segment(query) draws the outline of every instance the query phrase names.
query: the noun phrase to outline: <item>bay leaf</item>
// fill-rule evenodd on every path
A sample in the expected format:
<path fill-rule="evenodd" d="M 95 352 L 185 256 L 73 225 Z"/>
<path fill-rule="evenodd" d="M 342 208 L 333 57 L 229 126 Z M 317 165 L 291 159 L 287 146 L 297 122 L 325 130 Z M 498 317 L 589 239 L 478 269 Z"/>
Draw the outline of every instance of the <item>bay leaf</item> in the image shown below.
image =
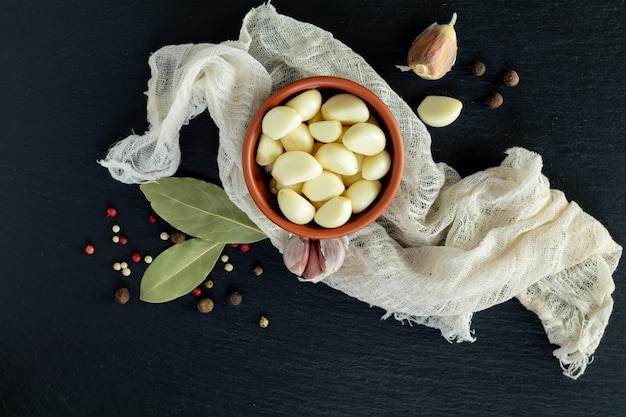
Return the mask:
<path fill-rule="evenodd" d="M 192 236 L 216 242 L 231 243 L 252 243 L 266 238 L 265 234 L 252 222 L 246 214 L 233 204 L 222 188 L 214 184 L 193 178 L 181 177 L 170 177 L 141 185 L 140 188 L 156 213 L 172 226 Z"/>
<path fill-rule="evenodd" d="M 224 248 L 224 243 L 214 242 L 197 238 L 191 238 L 180 244 L 176 244 L 159 254 L 145 271 L 140 284 L 140 300 L 151 303 L 160 303 L 167 302 L 189 293 L 203 281 L 213 268 Z"/>

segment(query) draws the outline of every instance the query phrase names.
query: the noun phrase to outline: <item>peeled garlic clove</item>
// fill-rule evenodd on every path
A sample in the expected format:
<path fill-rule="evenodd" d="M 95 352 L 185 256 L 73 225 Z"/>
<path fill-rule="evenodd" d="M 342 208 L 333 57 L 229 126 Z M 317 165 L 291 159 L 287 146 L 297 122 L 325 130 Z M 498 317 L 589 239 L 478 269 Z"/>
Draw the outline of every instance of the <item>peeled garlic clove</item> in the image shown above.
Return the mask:
<path fill-rule="evenodd" d="M 285 265 L 289 271 L 297 275 L 302 276 L 308 262 L 310 250 L 310 242 L 308 238 L 304 238 L 296 235 L 291 235 L 285 243 L 283 250 L 283 260 Z"/>
<path fill-rule="evenodd" d="M 343 195 L 351 200 L 352 208 L 352 213 L 356 214 L 361 212 L 371 205 L 378 195 L 382 187 L 380 181 L 376 180 L 371 180 L 361 179 L 352 184 Z"/>
<path fill-rule="evenodd" d="M 345 247 L 341 238 L 334 238 L 332 239 L 323 239 L 319 241 L 320 250 L 323 260 L 323 269 L 325 273 L 333 273 L 340 269 L 344 262 L 345 258 Z"/>
<path fill-rule="evenodd" d="M 310 180 L 316 177 L 322 173 L 323 169 L 319 162 L 311 155 L 302 151 L 290 151 L 282 154 L 275 160 L 271 174 L 278 182 L 286 186 Z"/>
<path fill-rule="evenodd" d="M 408 66 L 396 66 L 401 70 L 406 71 L 411 70 L 423 79 L 434 80 L 442 78 L 452 67 L 455 63 L 457 54 L 457 38 L 454 26 L 458 15 L 454 13 L 449 23 L 445 24 L 434 23 L 424 30 L 414 41 L 408 53 Z"/>
<path fill-rule="evenodd" d="M 295 151 L 297 150 L 306 152 L 311 153 L 314 143 L 314 138 L 310 135 L 309 129 L 307 125 L 303 123 L 290 132 L 278 140 L 282 145 L 286 151 Z"/>
<path fill-rule="evenodd" d="M 361 98 L 349 93 L 340 93 L 331 97 L 321 106 L 321 110 L 324 120 L 337 120 L 345 124 L 352 124 L 360 122 L 364 122 L 368 120 L 370 116 L 369 110 L 366 104 Z"/>
<path fill-rule="evenodd" d="M 315 89 L 311 89 L 304 92 L 289 100 L 285 105 L 294 109 L 301 115 L 303 121 L 307 121 L 313 117 L 319 112 L 322 102 L 322 97 L 320 92 Z"/>
<path fill-rule="evenodd" d="M 326 121 L 322 121 L 309 124 L 309 131 L 313 138 L 321 142 L 328 143 L 336 141 L 340 137 L 342 133 L 342 125 L 340 121 L 336 120 L 328 120 Z"/>
<path fill-rule="evenodd" d="M 262 132 L 274 140 L 280 139 L 300 125 L 302 121 L 302 117 L 294 108 L 283 106 L 278 106 L 269 110 L 264 116 L 262 120 Z"/>
<path fill-rule="evenodd" d="M 283 146 L 281 142 L 273 140 L 268 136 L 264 134 L 261 134 L 256 154 L 256 161 L 259 165 L 264 166 L 268 165 L 273 164 L 277 157 L 283 153 Z"/>
<path fill-rule="evenodd" d="M 339 143 L 329 143 L 321 146 L 315 154 L 315 158 L 324 169 L 328 170 L 341 175 L 352 175 L 357 173 L 359 168 L 357 159 L 354 153 L 343 145 Z"/>
<path fill-rule="evenodd" d="M 332 198 L 328 201 L 317 210 L 314 217 L 314 221 L 319 225 L 326 228 L 333 228 L 338 227 L 346 223 L 349 219 L 352 213 L 352 203 L 349 198 L 342 196 Z"/>
<path fill-rule="evenodd" d="M 277 199 L 279 207 L 284 216 L 290 221 L 296 224 L 306 224 L 313 220 L 316 210 L 314 206 L 302 196 L 292 189 L 285 188 L 278 190 Z"/>
<path fill-rule="evenodd" d="M 386 139 L 385 134 L 379 126 L 369 123 L 356 123 L 348 129 L 342 139 L 343 145 L 354 152 L 368 156 L 374 155 L 380 153 L 386 147 Z"/>
<path fill-rule="evenodd" d="M 447 126 L 456 120 L 459 116 L 463 107 L 462 102 L 455 98 L 443 96 L 427 96 L 417 108 L 417 114 L 424 123 L 432 127 L 443 127 Z"/>
<path fill-rule="evenodd" d="M 381 178 L 386 175 L 389 170 L 391 166 L 391 156 L 387 150 L 384 150 L 379 153 L 375 155 L 370 156 L 366 156 L 363 161 L 362 166 L 361 172 L 364 179 L 371 180 L 377 180 Z"/>
<path fill-rule="evenodd" d="M 313 179 L 305 182 L 302 187 L 302 193 L 310 200 L 316 202 L 327 200 L 340 195 L 346 190 L 342 178 L 338 175 L 329 171 L 323 171 L 320 175 Z"/>
<path fill-rule="evenodd" d="M 298 183 L 287 185 L 282 184 L 278 182 L 272 177 L 270 180 L 270 184 L 273 180 L 274 187 L 276 188 L 276 192 L 280 191 L 279 190 L 287 188 L 292 190 L 299 194 L 303 193 L 302 192 L 303 183 Z"/>

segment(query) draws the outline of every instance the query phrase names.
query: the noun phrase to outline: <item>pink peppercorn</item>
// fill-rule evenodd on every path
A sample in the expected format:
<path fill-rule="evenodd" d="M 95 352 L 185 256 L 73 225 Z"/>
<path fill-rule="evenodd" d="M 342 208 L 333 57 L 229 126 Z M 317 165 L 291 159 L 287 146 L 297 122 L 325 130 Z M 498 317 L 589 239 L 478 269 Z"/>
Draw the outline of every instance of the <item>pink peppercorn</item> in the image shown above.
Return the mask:
<path fill-rule="evenodd" d="M 95 251 L 95 249 L 93 245 L 90 244 L 85 247 L 85 252 L 90 255 L 92 255 Z"/>
<path fill-rule="evenodd" d="M 142 258 L 140 254 L 138 253 L 133 253 L 131 257 L 132 261 L 137 263 L 141 261 Z"/>
<path fill-rule="evenodd" d="M 250 245 L 246 243 L 240 245 L 240 250 L 245 253 L 246 251 L 247 253 L 250 249 Z"/>
<path fill-rule="evenodd" d="M 115 217 L 117 214 L 117 210 L 115 208 L 111 207 L 107 209 L 107 217 Z"/>
<path fill-rule="evenodd" d="M 235 248 L 239 246 L 237 245 L 239 244 L 233 243 L 231 244 L 230 245 L 230 246 Z"/>
<path fill-rule="evenodd" d="M 118 243 L 122 245 L 126 245 L 128 242 L 128 240 L 126 236 L 119 236 L 119 240 Z"/>
<path fill-rule="evenodd" d="M 192 290 L 192 294 L 197 297 L 198 297 L 202 294 L 201 289 L 196 287 Z"/>
<path fill-rule="evenodd" d="M 157 222 L 157 218 L 154 214 L 150 214 L 149 219 L 149 223 L 153 224 Z"/>

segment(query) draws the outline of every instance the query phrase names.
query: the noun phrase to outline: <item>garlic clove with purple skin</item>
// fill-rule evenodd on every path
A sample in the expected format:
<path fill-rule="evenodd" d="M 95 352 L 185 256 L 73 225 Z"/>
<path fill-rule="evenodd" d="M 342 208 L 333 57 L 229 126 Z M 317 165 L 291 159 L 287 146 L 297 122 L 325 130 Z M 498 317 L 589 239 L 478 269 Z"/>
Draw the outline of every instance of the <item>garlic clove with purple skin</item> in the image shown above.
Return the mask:
<path fill-rule="evenodd" d="M 310 240 L 310 248 L 308 261 L 305 269 L 303 272 L 302 277 L 306 279 L 312 279 L 324 273 L 324 259 L 320 249 L 320 240 Z"/>
<path fill-rule="evenodd" d="M 286 242 L 283 249 L 283 260 L 285 265 L 289 271 L 299 276 L 303 274 L 308 262 L 310 250 L 310 243 L 308 238 L 304 238 L 296 235 L 291 235 Z"/>
<path fill-rule="evenodd" d="M 430 80 L 436 80 L 442 78 L 446 73 L 450 71 L 456 60 L 457 52 L 457 39 L 456 32 L 454 28 L 458 15 L 454 13 L 449 23 L 445 24 L 434 23 L 424 30 L 414 41 L 408 53 L 408 66 L 396 66 L 403 71 L 412 71 L 423 79 Z"/>

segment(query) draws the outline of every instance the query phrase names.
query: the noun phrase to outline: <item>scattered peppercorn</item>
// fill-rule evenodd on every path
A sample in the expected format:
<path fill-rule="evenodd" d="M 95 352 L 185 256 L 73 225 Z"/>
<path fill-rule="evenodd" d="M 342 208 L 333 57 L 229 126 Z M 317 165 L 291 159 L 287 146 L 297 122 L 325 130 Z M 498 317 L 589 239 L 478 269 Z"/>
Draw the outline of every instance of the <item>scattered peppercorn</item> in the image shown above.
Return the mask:
<path fill-rule="evenodd" d="M 111 207 L 109 209 L 108 207 L 106 214 L 107 212 L 107 217 L 115 217 L 117 214 L 117 210 L 115 208 Z"/>
<path fill-rule="evenodd" d="M 233 306 L 237 306 L 241 304 L 242 300 L 242 297 L 240 293 L 236 291 L 234 291 L 229 294 L 228 299 L 229 304 Z"/>
<path fill-rule="evenodd" d="M 494 92 L 487 97 L 486 102 L 487 106 L 491 109 L 495 109 L 499 107 L 503 104 L 503 98 L 501 94 L 497 92 Z"/>
<path fill-rule="evenodd" d="M 228 263 L 227 262 L 224 266 L 224 270 L 228 272 L 232 272 L 234 270 L 234 266 L 232 264 Z"/>
<path fill-rule="evenodd" d="M 259 325 L 263 328 L 267 328 L 269 324 L 269 320 L 265 316 L 261 316 L 259 320 Z"/>
<path fill-rule="evenodd" d="M 152 256 L 148 255 L 147 254 L 144 258 L 144 262 L 148 264 L 152 263 L 153 259 Z"/>
<path fill-rule="evenodd" d="M 121 271 L 123 276 L 126 277 L 127 277 L 131 275 L 131 270 L 127 267 L 121 269 L 123 270 Z"/>
<path fill-rule="evenodd" d="M 202 298 L 197 301 L 197 309 L 202 313 L 208 313 L 212 311 L 214 307 L 214 302 L 209 298 Z"/>
<path fill-rule="evenodd" d="M 484 63 L 480 61 L 477 61 L 472 64 L 471 69 L 473 75 L 478 77 L 483 76 L 486 70 L 486 67 Z"/>
<path fill-rule="evenodd" d="M 119 236 L 119 244 L 124 245 L 126 245 L 128 242 L 128 240 L 126 236 Z"/>
<path fill-rule="evenodd" d="M 250 249 L 250 245 L 246 243 L 240 245 L 240 250 L 245 253 L 246 251 L 247 253 Z"/>
<path fill-rule="evenodd" d="M 170 237 L 168 233 L 164 231 L 165 232 L 161 232 L 159 236 L 161 240 L 165 241 L 169 239 Z"/>
<path fill-rule="evenodd" d="M 112 242 L 117 244 L 118 243 L 120 242 L 120 237 L 116 235 L 112 236 Z"/>
<path fill-rule="evenodd" d="M 233 243 L 231 244 L 230 245 L 230 246 L 236 248 L 238 245 L 239 244 Z"/>
<path fill-rule="evenodd" d="M 192 295 L 196 296 L 197 297 L 201 295 L 202 293 L 200 288 L 197 287 L 192 290 Z"/>
<path fill-rule="evenodd" d="M 152 214 L 150 214 L 149 217 L 149 223 L 153 224 L 157 222 L 157 218 L 156 215 Z"/>
<path fill-rule="evenodd" d="M 516 86 L 519 82 L 519 77 L 518 73 L 514 70 L 508 70 L 503 76 L 503 80 L 505 84 L 506 85 L 510 87 Z"/>
<path fill-rule="evenodd" d="M 113 269 L 116 271 L 121 271 L 122 269 L 121 263 L 119 262 L 115 262 L 113 265 Z"/>
<path fill-rule="evenodd" d="M 229 260 L 229 256 L 225 254 L 223 254 L 220 258 L 221 261 L 225 263 Z"/>
<path fill-rule="evenodd" d="M 140 254 L 138 253 L 133 253 L 131 257 L 131 259 L 132 261 L 137 263 L 141 261 L 142 258 Z"/>
<path fill-rule="evenodd" d="M 118 233 L 121 229 L 122 228 L 118 225 L 116 224 L 112 226 L 112 230 L 114 233 Z"/>
<path fill-rule="evenodd" d="M 89 244 L 87 245 L 86 245 L 84 249 L 87 254 L 90 255 L 94 254 L 95 252 L 95 247 L 93 245 Z"/>
<path fill-rule="evenodd" d="M 120 304 L 125 304 L 129 301 L 130 297 L 129 291 L 127 288 L 121 287 L 123 288 L 118 288 L 115 292 L 115 301 Z"/>
<path fill-rule="evenodd" d="M 186 239 L 186 237 L 184 233 L 180 231 L 176 230 L 174 230 L 170 235 L 170 239 L 173 243 L 178 244 L 183 243 Z"/>
<path fill-rule="evenodd" d="M 129 266 L 127 262 L 122 262 L 120 263 L 121 269 L 125 269 L 129 267 L 127 266 Z"/>
<path fill-rule="evenodd" d="M 214 284 L 215 283 L 211 280 L 207 280 L 204 285 L 205 285 L 205 287 L 209 289 L 212 288 L 213 288 Z"/>
<path fill-rule="evenodd" d="M 263 274 L 263 268 L 259 265 L 258 265 L 254 267 L 254 274 L 257 276 L 259 276 Z"/>

